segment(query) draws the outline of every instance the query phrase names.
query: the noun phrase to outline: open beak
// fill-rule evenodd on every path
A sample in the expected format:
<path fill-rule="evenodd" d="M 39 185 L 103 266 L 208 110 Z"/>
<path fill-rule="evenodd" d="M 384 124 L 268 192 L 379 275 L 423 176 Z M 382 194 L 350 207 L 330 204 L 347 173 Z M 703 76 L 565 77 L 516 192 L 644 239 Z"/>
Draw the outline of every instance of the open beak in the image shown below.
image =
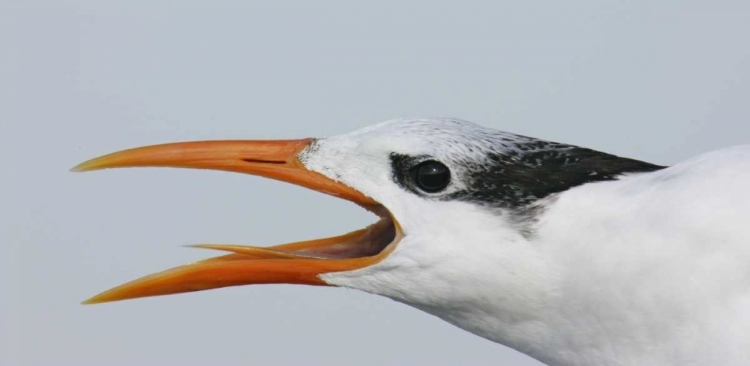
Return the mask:
<path fill-rule="evenodd" d="M 74 167 L 72 171 L 86 171 L 122 167 L 174 167 L 222 170 L 251 174 L 292 183 L 351 201 L 380 215 L 382 219 L 369 227 L 336 237 L 279 245 L 267 248 L 233 245 L 205 244 L 196 247 L 227 251 L 229 254 L 185 265 L 147 276 L 103 292 L 85 301 L 89 304 L 204 290 L 232 286 L 278 283 L 318 285 L 328 285 L 320 278 L 321 274 L 359 269 L 375 264 L 387 256 L 401 237 L 401 232 L 392 216 L 379 203 L 350 187 L 307 169 L 298 159 L 298 155 L 315 140 L 312 139 L 279 141 L 210 141 L 174 143 L 142 147 L 118 152 L 93 159 Z"/>

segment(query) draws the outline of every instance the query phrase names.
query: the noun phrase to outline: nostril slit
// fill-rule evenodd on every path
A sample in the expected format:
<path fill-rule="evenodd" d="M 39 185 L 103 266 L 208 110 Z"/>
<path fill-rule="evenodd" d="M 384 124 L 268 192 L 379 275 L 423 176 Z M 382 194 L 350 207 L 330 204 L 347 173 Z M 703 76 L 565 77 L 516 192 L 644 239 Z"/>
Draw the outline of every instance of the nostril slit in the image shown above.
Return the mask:
<path fill-rule="evenodd" d="M 283 160 L 269 160 L 259 159 L 243 158 L 242 160 L 245 162 L 251 163 L 262 164 L 286 164 L 287 162 Z"/>

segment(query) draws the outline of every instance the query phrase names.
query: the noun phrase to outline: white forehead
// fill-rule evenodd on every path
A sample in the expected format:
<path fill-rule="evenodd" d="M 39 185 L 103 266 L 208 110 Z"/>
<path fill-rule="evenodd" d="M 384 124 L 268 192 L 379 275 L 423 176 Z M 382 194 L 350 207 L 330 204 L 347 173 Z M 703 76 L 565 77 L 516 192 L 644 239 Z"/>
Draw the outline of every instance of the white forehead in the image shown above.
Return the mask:
<path fill-rule="evenodd" d="M 518 152 L 518 144 L 535 140 L 533 139 L 495 130 L 462 120 L 444 118 L 446 119 L 396 119 L 387 121 L 344 134 L 319 139 L 300 154 L 299 158 L 307 168 L 355 188 L 384 203 L 395 194 L 402 191 L 395 186 L 392 179 L 391 154 L 415 156 L 426 156 L 441 161 L 456 173 L 461 174 L 466 163 L 482 163 L 492 153 L 504 155 L 512 150 Z M 453 189 L 458 189 L 462 186 L 457 182 Z"/>
<path fill-rule="evenodd" d="M 394 153 L 410 155 L 427 155 L 448 160 L 457 159 L 455 158 L 476 160 L 490 152 L 502 153 L 506 150 L 515 150 L 518 142 L 526 142 L 532 139 L 488 128 L 463 120 L 446 118 L 438 119 L 406 119 L 402 118 L 383 122 L 351 132 L 326 138 L 319 141 L 317 149 L 336 150 L 340 153 L 361 154 L 369 155 L 373 154 Z"/>

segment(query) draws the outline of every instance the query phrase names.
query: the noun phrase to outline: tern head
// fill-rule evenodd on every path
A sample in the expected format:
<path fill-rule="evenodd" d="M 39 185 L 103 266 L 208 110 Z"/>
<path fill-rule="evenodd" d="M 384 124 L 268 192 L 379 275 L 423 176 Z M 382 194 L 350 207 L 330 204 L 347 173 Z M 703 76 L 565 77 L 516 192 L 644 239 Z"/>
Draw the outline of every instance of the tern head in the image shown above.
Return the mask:
<path fill-rule="evenodd" d="M 247 173 L 293 183 L 354 202 L 378 215 L 381 219 L 369 227 L 336 237 L 292 243 L 265 248 L 231 245 L 200 245 L 231 253 L 153 274 L 96 295 L 87 304 L 251 284 L 284 283 L 349 287 L 393 298 L 440 316 L 449 321 L 470 328 L 460 318 L 485 307 L 516 309 L 507 316 L 518 317 L 518 311 L 533 313 L 555 290 L 551 286 L 554 268 L 531 242 L 539 216 L 558 193 L 591 181 L 609 180 L 624 172 L 655 170 L 657 166 L 576 147 L 502 132 L 456 119 L 396 119 L 345 134 L 324 138 L 278 141 L 213 141 L 164 144 L 121 151 L 82 163 L 73 170 L 83 171 L 120 167 L 156 166 L 213 169 Z"/>

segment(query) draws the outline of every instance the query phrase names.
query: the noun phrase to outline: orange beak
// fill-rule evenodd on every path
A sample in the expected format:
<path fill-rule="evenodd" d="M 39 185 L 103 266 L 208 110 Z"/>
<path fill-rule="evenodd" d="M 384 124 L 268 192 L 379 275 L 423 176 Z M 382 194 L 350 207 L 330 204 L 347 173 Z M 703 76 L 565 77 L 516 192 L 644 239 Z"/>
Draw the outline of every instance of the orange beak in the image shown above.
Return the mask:
<path fill-rule="evenodd" d="M 90 160 L 74 167 L 72 171 L 86 171 L 122 167 L 174 167 L 221 170 L 246 173 L 292 183 L 351 201 L 383 216 L 380 221 L 364 229 L 336 237 L 292 243 L 265 248 L 233 245 L 197 245 L 197 247 L 228 251 L 230 254 L 185 265 L 147 276 L 114 288 L 88 299 L 84 303 L 89 304 L 204 290 L 232 286 L 279 283 L 317 285 L 328 285 L 320 278 L 321 274 L 358 269 L 373 265 L 383 259 L 393 250 L 401 235 L 398 225 L 390 215 L 382 214 L 387 211 L 374 200 L 350 187 L 307 169 L 298 159 L 298 155 L 315 140 L 312 139 L 282 141 L 212 141 L 163 144 L 121 151 Z"/>

